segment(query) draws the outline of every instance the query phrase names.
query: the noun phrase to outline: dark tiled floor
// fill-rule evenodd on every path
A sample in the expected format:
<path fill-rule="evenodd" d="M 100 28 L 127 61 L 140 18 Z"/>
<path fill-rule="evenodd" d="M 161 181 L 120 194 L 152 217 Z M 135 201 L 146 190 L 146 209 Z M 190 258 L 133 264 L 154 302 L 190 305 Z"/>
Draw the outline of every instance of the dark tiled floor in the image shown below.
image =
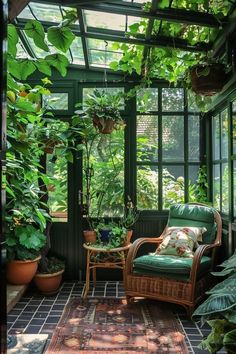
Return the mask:
<path fill-rule="evenodd" d="M 70 298 L 71 297 L 79 297 L 82 295 L 84 287 L 84 283 L 72 282 L 65 282 L 62 286 L 58 295 L 47 297 L 40 295 L 32 289 L 28 291 L 8 314 L 8 333 L 11 334 L 23 333 L 38 334 L 48 334 L 50 340 L 54 330 L 60 319 L 65 305 Z M 184 311 L 181 307 L 172 306 L 175 313 L 180 322 L 186 337 L 187 345 L 189 349 L 189 353 L 203 354 L 209 352 L 199 349 L 198 346 L 202 338 L 210 331 L 208 326 L 199 327 L 198 324 L 188 320 Z M 100 297 L 104 296 L 115 297 L 124 297 L 123 283 L 110 281 L 108 282 L 97 282 L 95 289 L 91 286 L 88 296 L 93 297 Z M 224 351 L 219 351 L 218 354 L 224 354 Z"/>

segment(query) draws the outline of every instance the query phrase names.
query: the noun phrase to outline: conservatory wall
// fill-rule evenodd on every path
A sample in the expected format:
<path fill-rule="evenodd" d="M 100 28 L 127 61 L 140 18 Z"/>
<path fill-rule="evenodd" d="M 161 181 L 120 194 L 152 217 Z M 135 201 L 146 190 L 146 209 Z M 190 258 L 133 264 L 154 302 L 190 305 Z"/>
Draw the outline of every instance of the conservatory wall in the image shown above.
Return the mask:
<path fill-rule="evenodd" d="M 234 194 L 233 180 L 228 169 L 235 169 L 234 165 L 233 142 L 233 118 L 235 114 L 235 105 L 232 93 L 218 100 L 216 107 L 210 114 L 203 116 L 188 98 L 187 92 L 181 88 L 171 87 L 162 81 L 144 90 L 138 90 L 137 94 L 124 103 L 122 114 L 126 124 L 125 128 L 107 135 L 101 134 L 94 146 L 94 178 L 91 186 L 95 192 L 104 191 L 102 206 L 97 216 L 96 197 L 92 204 L 92 212 L 95 218 L 116 219 L 122 216 L 123 207 L 128 195 L 141 213 L 135 227 L 132 241 L 141 236 L 158 236 L 166 224 L 169 205 L 178 202 L 200 202 L 213 201 L 215 206 L 219 207 L 224 217 L 224 245 L 221 256 L 223 259 L 232 252 L 235 242 L 232 237 Z M 68 162 L 59 155 L 47 154 L 46 167 L 49 175 L 53 175 L 57 181 L 49 193 L 49 204 L 54 217 L 51 232 L 52 250 L 66 259 L 67 265 L 66 278 L 71 279 L 85 279 L 86 254 L 83 248 L 83 230 L 85 226 L 85 219 L 83 211 L 83 155 L 80 151 L 75 153 L 73 162 Z M 48 103 L 57 119 L 64 125 L 69 124 L 76 109 L 77 103 L 81 103 L 95 88 L 115 91 L 120 90 L 128 91 L 138 84 L 131 81 L 125 82 L 117 75 L 108 75 L 108 83 L 104 83 L 103 73 L 98 71 L 87 72 L 71 68 L 66 78 L 54 76 Z M 119 271 L 114 270 L 108 274 L 103 272 L 98 273 L 98 279 L 119 279 L 121 275 Z M 220 150 L 220 155 L 214 155 L 214 145 Z M 36 83 L 38 78 L 34 77 L 30 83 Z"/>
<path fill-rule="evenodd" d="M 235 124 L 236 104 L 236 95 L 235 82 L 228 91 L 223 94 L 215 107 L 211 112 L 208 118 L 209 129 L 212 139 L 211 148 L 209 152 L 209 159 L 211 166 L 212 180 L 211 186 L 212 190 L 212 200 L 214 207 L 221 211 L 223 223 L 223 241 L 224 253 L 228 255 L 232 254 L 236 246 L 236 226 L 235 222 L 236 218 L 236 201 L 235 194 L 236 189 L 235 170 L 236 166 L 235 159 L 235 136 L 236 128 Z"/>

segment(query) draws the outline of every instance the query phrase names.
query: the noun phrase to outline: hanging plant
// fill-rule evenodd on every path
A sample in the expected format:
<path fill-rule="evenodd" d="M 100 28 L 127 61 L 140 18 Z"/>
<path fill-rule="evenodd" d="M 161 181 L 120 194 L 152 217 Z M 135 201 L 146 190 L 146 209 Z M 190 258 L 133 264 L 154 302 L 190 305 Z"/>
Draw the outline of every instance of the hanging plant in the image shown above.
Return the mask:
<path fill-rule="evenodd" d="M 93 124 L 100 133 L 106 134 L 110 134 L 114 129 L 118 129 L 124 126 L 124 122 L 121 116 L 120 111 L 122 107 L 121 95 L 114 95 L 110 94 L 104 90 L 100 91 L 96 89 L 91 95 L 88 95 L 84 103 L 85 108 L 85 112 L 88 117 L 92 119 Z"/>
<path fill-rule="evenodd" d="M 221 63 L 215 62 L 216 63 L 210 62 L 206 62 L 204 63 L 200 63 L 191 68 L 189 72 L 191 83 L 191 87 L 194 92 L 201 95 L 206 96 L 212 96 L 221 91 L 226 83 L 228 79 L 228 74 L 227 74 L 225 65 Z"/>

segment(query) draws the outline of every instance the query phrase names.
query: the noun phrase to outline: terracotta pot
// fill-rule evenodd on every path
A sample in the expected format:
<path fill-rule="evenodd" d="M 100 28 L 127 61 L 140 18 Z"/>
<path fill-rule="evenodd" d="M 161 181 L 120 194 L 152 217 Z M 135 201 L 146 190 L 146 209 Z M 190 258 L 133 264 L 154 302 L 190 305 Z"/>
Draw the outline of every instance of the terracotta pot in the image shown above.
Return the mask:
<path fill-rule="evenodd" d="M 123 246 L 125 246 L 129 244 L 130 244 L 132 235 L 133 234 L 133 230 L 127 230 L 126 238 L 123 244 Z"/>
<path fill-rule="evenodd" d="M 110 134 L 113 130 L 115 125 L 115 121 L 111 119 L 106 119 L 94 117 L 93 120 L 93 124 L 97 129 L 98 127 L 99 132 L 105 134 Z"/>
<path fill-rule="evenodd" d="M 223 87 L 227 81 L 227 75 L 223 64 L 210 64 L 208 65 L 200 65 L 193 67 L 190 71 L 192 89 L 195 93 L 206 96 L 211 96 L 221 91 Z M 205 76 L 204 74 L 205 71 Z"/>
<path fill-rule="evenodd" d="M 18 285 L 24 285 L 30 283 L 36 273 L 38 267 L 38 263 L 41 257 L 37 257 L 36 259 L 32 260 L 17 260 L 9 261 L 7 264 L 7 268 L 6 277 L 7 281 L 9 284 Z"/>
<path fill-rule="evenodd" d="M 60 287 L 61 282 L 62 278 L 62 274 L 64 273 L 64 269 L 55 273 L 50 274 L 36 273 L 36 275 L 34 277 L 34 282 L 41 294 L 42 293 L 44 295 L 53 295 L 57 293 Z"/>
<path fill-rule="evenodd" d="M 85 230 L 84 232 L 83 230 L 84 239 L 86 243 L 95 243 L 96 241 L 96 232 L 92 230 Z"/>

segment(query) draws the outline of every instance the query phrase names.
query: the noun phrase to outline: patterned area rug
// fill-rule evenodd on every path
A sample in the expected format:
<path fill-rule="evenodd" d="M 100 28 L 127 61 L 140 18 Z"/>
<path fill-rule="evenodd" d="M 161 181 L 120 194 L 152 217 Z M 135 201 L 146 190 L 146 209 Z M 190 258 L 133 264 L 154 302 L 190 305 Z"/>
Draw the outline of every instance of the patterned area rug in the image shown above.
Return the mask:
<path fill-rule="evenodd" d="M 8 335 L 7 338 L 7 354 L 42 354 L 44 350 L 48 338 L 48 334 L 19 334 L 17 335 Z"/>
<path fill-rule="evenodd" d="M 67 305 L 60 321 L 54 333 L 46 353 L 47 354 L 129 354 L 146 353 L 159 354 L 163 353 L 168 354 L 187 354 L 188 350 L 185 343 L 184 337 L 179 324 L 172 313 L 163 304 L 156 301 L 148 300 L 140 300 L 128 305 L 125 299 L 96 299 L 73 299 Z"/>

